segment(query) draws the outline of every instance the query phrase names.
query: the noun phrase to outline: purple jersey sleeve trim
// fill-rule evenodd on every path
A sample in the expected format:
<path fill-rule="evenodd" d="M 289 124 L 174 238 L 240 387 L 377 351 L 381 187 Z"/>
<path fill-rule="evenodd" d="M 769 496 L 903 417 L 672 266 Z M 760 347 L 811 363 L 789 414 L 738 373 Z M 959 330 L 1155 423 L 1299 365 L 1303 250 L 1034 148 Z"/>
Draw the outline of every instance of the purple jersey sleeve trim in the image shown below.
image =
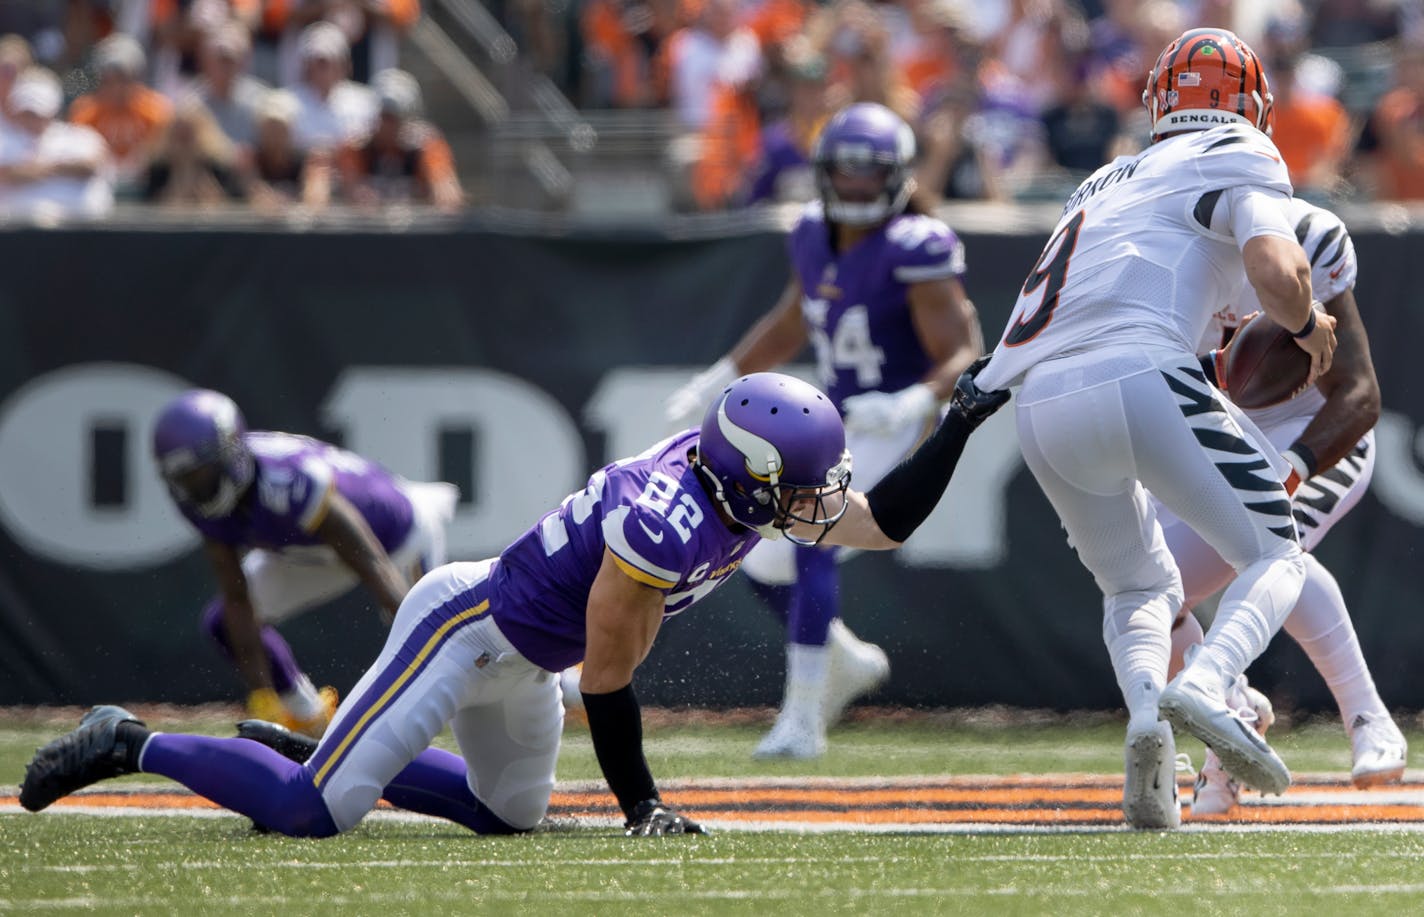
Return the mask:
<path fill-rule="evenodd" d="M 625 528 L 630 514 L 630 507 L 622 505 L 607 515 L 603 521 L 602 527 L 606 545 L 620 567 L 636 580 L 660 589 L 670 589 L 676 586 L 682 577 L 679 572 L 667 569 L 649 560 L 631 544 Z M 655 544 L 660 543 L 667 533 L 660 527 L 655 536 L 639 518 L 637 527 L 642 528 L 642 538 Z"/>

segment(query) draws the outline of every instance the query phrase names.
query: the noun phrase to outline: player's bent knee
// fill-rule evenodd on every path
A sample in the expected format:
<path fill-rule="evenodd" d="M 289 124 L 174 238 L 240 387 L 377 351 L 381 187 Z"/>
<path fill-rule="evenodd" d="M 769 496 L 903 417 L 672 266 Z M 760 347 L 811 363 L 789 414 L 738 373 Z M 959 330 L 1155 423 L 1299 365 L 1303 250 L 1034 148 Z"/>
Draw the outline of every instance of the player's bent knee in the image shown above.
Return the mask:
<path fill-rule="evenodd" d="M 268 812 L 253 817 L 262 827 L 293 837 L 327 838 L 340 833 L 345 830 L 338 826 L 321 792 L 313 782 L 311 773 L 306 767 L 294 769 L 292 777 L 280 795 L 279 804 L 272 806 Z"/>
<path fill-rule="evenodd" d="M 537 826 L 547 814 L 552 787 L 552 782 L 547 786 L 535 787 L 485 802 L 485 806 L 493 816 L 510 829 L 509 833 L 516 833 L 530 830 Z"/>

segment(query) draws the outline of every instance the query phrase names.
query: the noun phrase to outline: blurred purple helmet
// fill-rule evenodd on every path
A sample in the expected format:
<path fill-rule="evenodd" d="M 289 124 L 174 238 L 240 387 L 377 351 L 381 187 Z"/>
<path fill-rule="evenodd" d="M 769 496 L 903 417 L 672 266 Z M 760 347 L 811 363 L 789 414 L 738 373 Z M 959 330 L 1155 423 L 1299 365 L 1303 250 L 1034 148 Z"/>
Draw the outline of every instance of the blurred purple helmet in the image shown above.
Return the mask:
<path fill-rule="evenodd" d="M 243 437 L 247 428 L 241 412 L 230 398 L 216 391 L 196 389 L 185 392 L 164 407 L 155 424 L 153 440 L 154 459 L 174 499 L 205 517 L 215 518 L 229 515 L 254 479 L 255 460 Z"/>
<path fill-rule="evenodd" d="M 812 154 L 817 186 L 828 218 L 843 224 L 859 226 L 877 223 L 903 211 L 914 188 L 911 168 L 915 153 L 914 133 L 906 122 L 884 105 L 866 102 L 853 104 L 837 112 L 821 131 Z M 881 191 L 874 201 L 845 201 L 838 196 L 831 177 L 836 173 L 862 176 L 874 173 L 881 179 Z"/>
<path fill-rule="evenodd" d="M 733 519 L 770 539 L 785 536 L 799 544 L 816 544 L 845 512 L 844 494 L 851 479 L 851 461 L 841 417 L 828 397 L 806 382 L 777 372 L 746 375 L 728 385 L 709 407 L 702 422 L 696 465 L 707 481 L 715 499 Z M 819 527 L 815 538 L 803 538 L 786 530 L 797 523 Z"/>

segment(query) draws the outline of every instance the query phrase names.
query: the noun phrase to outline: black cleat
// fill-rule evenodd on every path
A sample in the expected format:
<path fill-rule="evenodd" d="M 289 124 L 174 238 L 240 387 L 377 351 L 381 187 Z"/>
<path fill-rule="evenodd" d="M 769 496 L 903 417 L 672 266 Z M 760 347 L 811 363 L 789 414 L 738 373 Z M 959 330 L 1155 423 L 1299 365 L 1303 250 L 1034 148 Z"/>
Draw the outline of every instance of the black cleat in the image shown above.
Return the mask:
<path fill-rule="evenodd" d="M 281 725 L 263 720 L 250 719 L 242 721 L 237 724 L 238 737 L 248 739 L 267 746 L 290 760 L 299 763 L 305 763 L 315 751 L 318 744 L 317 740 L 292 731 Z"/>
<path fill-rule="evenodd" d="M 28 766 L 20 790 L 19 801 L 26 810 L 38 812 L 63 797 L 101 780 L 135 772 L 136 768 L 129 763 L 137 756 L 138 748 L 131 747 L 131 736 L 118 728 L 122 723 L 144 724 L 125 709 L 111 705 L 93 707 L 82 719 L 78 728 L 39 749 Z"/>

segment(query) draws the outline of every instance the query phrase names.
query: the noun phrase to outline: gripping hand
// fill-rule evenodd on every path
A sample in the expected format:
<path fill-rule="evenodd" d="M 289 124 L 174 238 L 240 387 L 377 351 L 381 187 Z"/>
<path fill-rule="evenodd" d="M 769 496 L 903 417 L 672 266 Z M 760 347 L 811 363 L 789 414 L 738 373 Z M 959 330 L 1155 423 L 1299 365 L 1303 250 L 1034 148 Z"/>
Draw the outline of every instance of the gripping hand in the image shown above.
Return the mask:
<path fill-rule="evenodd" d="M 965 419 L 973 427 L 977 427 L 1009 400 L 1010 394 L 1007 390 L 986 392 L 980 389 L 975 382 L 976 376 L 991 359 L 991 355 L 986 355 L 978 358 L 962 373 L 957 381 L 951 400 L 951 409 Z"/>

